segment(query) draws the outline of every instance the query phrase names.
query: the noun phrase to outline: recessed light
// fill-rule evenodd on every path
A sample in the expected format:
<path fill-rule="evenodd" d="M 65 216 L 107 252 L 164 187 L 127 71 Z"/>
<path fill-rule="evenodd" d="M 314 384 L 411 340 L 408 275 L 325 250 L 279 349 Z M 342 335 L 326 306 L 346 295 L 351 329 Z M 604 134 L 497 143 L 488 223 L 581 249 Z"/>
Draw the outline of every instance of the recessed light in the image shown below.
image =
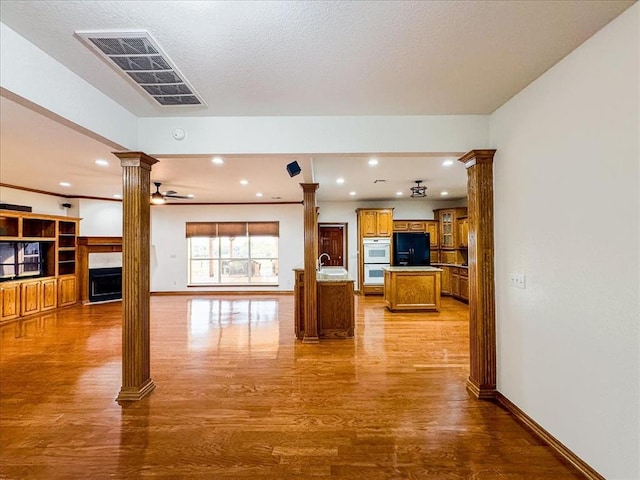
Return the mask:
<path fill-rule="evenodd" d="M 244 186 L 248 185 L 249 182 L 245 179 L 241 179 L 243 180 L 240 180 L 240 184 Z"/>
<path fill-rule="evenodd" d="M 97 159 L 95 162 L 97 165 L 102 166 L 104 167 L 109 166 L 109 162 L 107 160 L 101 159 Z"/>
<path fill-rule="evenodd" d="M 118 194 L 114 194 L 113 197 L 113 198 L 118 199 L 122 199 L 122 195 Z"/>
<path fill-rule="evenodd" d="M 213 158 L 212 159 L 212 163 L 219 165 L 224 164 L 224 160 L 220 157 L 215 157 Z"/>
<path fill-rule="evenodd" d="M 355 196 L 356 194 L 356 192 L 354 191 L 352 191 L 350 192 L 349 193 L 350 196 Z"/>
<path fill-rule="evenodd" d="M 447 196 L 448 194 L 448 192 L 447 191 L 443 191 L 439 194 L 442 196 Z"/>
<path fill-rule="evenodd" d="M 403 192 L 401 191 L 399 191 L 397 192 L 396 193 L 397 196 L 402 196 L 403 194 Z"/>
<path fill-rule="evenodd" d="M 452 166 L 454 163 L 454 161 L 449 159 L 450 160 L 447 160 L 443 161 L 442 166 L 449 167 L 447 166 Z"/>
<path fill-rule="evenodd" d="M 71 183 L 67 182 L 63 182 L 65 181 L 61 182 L 60 181 L 59 185 L 65 187 L 71 187 Z"/>
<path fill-rule="evenodd" d="M 379 165 L 377 164 L 379 163 L 377 159 L 373 158 L 368 161 L 368 164 L 371 166 Z"/>
<path fill-rule="evenodd" d="M 344 178 L 337 178 L 336 181 L 336 183 L 341 184 L 343 184 L 345 182 Z"/>
<path fill-rule="evenodd" d="M 256 194 L 257 197 L 262 197 L 263 195 L 263 193 L 259 192 L 257 193 Z"/>
<path fill-rule="evenodd" d="M 185 195 L 190 199 L 196 198 L 195 197 L 195 195 L 193 194 L 187 194 L 189 195 Z"/>

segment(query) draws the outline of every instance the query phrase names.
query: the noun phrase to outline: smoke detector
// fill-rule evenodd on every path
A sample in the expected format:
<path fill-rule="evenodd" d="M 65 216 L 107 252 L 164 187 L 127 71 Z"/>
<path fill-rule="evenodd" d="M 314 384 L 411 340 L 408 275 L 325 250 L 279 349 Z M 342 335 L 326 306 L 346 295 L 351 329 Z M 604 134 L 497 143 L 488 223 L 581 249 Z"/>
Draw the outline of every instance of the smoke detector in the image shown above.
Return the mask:
<path fill-rule="evenodd" d="M 196 106 L 207 105 L 204 101 L 147 31 L 75 31 L 76 35 L 96 54 L 106 60 L 109 64 L 162 106 Z"/>

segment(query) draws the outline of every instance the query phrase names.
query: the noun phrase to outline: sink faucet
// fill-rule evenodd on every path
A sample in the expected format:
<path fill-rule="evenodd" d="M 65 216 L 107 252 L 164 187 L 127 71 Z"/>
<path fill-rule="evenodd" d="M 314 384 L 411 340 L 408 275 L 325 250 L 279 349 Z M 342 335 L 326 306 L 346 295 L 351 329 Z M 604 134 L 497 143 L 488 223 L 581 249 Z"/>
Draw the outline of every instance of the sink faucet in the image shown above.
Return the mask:
<path fill-rule="evenodd" d="M 318 261 L 318 270 L 322 268 L 323 265 L 322 260 L 322 259 L 325 255 L 329 261 L 331 260 L 330 255 L 326 253 L 323 253 L 319 256 Z"/>

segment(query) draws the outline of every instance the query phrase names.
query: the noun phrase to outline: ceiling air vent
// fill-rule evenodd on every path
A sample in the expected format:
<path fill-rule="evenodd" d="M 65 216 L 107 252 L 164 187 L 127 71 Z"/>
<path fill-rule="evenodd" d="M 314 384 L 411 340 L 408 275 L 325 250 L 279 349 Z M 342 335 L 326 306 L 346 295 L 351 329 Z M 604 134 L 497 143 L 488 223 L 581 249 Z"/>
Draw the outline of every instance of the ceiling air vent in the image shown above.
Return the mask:
<path fill-rule="evenodd" d="M 76 35 L 81 39 L 96 53 L 105 59 L 120 72 L 122 72 L 145 92 L 156 100 L 161 106 L 193 106 L 206 104 L 149 34 L 145 31 L 123 32 L 76 31 Z"/>

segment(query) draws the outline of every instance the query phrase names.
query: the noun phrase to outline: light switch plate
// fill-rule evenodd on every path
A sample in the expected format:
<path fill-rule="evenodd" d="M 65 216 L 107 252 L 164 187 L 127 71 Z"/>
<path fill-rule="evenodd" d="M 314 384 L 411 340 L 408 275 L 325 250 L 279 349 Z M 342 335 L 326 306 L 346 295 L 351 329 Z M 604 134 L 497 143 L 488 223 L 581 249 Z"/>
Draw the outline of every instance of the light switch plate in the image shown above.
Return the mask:
<path fill-rule="evenodd" d="M 510 275 L 510 285 L 515 288 L 526 289 L 525 274 L 513 273 L 511 274 Z"/>

